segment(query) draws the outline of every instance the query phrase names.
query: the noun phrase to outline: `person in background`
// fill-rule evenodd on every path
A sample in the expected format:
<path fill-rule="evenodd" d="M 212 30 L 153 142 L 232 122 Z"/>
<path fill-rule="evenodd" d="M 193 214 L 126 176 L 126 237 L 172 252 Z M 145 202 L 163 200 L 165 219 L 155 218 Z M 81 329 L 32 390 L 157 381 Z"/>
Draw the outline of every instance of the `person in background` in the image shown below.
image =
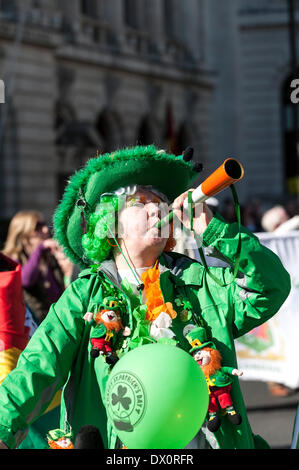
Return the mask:
<path fill-rule="evenodd" d="M 220 210 L 217 211 L 222 215 L 222 216 L 226 222 L 231 223 L 237 222 L 237 218 L 234 204 L 233 200 L 229 198 L 225 198 L 221 205 Z"/>
<path fill-rule="evenodd" d="M 26 312 L 21 282 L 21 265 L 0 253 L 0 385 L 5 378 L 16 366 L 19 357 L 22 351 L 26 346 L 29 339 L 29 329 L 25 324 L 25 312 Z"/>
<path fill-rule="evenodd" d="M 286 222 L 289 218 L 288 214 L 284 207 L 280 205 L 276 205 L 270 209 L 265 212 L 262 217 L 261 222 L 262 228 L 267 232 L 272 232 L 276 230 L 280 225 Z"/>
<path fill-rule="evenodd" d="M 244 205 L 242 212 L 242 224 L 253 233 L 262 231 L 261 221 L 262 215 L 261 203 L 258 199 L 254 199 Z"/>
<path fill-rule="evenodd" d="M 21 264 L 22 268 L 22 284 L 24 292 L 25 302 L 33 314 L 39 325 L 47 314 L 51 305 L 58 300 L 67 285 L 70 283 L 73 270 L 73 265 L 64 255 L 57 242 L 50 238 L 50 234 L 49 229 L 43 217 L 39 212 L 33 211 L 19 211 L 12 219 L 9 226 L 7 238 L 4 246 L 3 253 Z"/>
<path fill-rule="evenodd" d="M 278 226 L 274 231 L 275 234 L 283 234 L 291 231 L 295 231 L 299 229 L 299 215 L 294 215 L 294 216 L 290 218 Z"/>

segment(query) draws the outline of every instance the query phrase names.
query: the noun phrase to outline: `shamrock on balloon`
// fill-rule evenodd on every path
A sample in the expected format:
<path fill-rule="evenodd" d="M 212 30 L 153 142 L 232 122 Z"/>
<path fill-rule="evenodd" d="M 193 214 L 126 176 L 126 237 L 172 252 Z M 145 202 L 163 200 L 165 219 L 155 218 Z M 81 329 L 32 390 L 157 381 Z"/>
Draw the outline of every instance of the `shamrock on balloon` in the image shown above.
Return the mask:
<path fill-rule="evenodd" d="M 117 394 L 113 393 L 112 394 L 112 404 L 114 407 L 118 403 L 126 410 L 128 410 L 132 400 L 131 399 L 131 398 L 125 396 L 127 392 L 127 388 L 120 385 L 119 385 L 117 390 Z"/>

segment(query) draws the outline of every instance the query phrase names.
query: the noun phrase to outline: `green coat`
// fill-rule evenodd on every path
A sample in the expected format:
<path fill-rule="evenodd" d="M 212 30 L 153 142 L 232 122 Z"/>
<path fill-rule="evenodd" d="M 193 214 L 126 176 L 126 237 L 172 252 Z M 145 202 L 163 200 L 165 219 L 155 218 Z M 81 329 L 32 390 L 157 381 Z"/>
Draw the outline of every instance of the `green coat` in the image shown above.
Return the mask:
<path fill-rule="evenodd" d="M 89 323 L 94 327 L 91 337 L 94 338 L 101 338 L 106 335 L 107 331 L 107 328 L 102 324 L 98 324 L 94 321 L 93 321 Z"/>
<path fill-rule="evenodd" d="M 63 387 L 60 428 L 70 425 L 75 435 L 83 424 L 93 424 L 99 428 L 106 446 L 113 449 L 116 444 L 116 436 L 107 418 L 104 403 L 105 389 L 108 378 L 108 366 L 102 358 L 92 359 L 89 355 L 91 327 L 82 318 L 87 311 L 96 311 L 108 291 L 111 296 L 111 289 L 120 294 L 114 261 L 104 261 L 97 273 L 86 269 L 66 290 L 57 303 L 52 306 L 47 316 L 33 336 L 30 342 L 20 357 L 17 368 L 8 375 L 0 387 L 0 438 L 12 449 L 24 438 L 28 424 L 37 419 L 46 408 L 57 390 Z M 225 366 L 237 367 L 234 340 L 263 323 L 276 313 L 289 294 L 290 288 L 290 277 L 275 254 L 260 244 L 258 238 L 242 227 L 242 246 L 238 278 L 233 283 L 233 268 L 210 267 L 213 274 L 228 285 L 221 288 L 207 273 L 201 264 L 189 258 L 176 253 L 163 254 L 160 259 L 160 285 L 164 300 L 173 302 L 175 307 L 178 294 L 186 297 L 192 306 L 193 315 L 206 325 L 208 334 L 221 354 Z M 241 426 L 234 426 L 225 418 L 215 437 L 220 448 L 254 448 L 261 445 L 261 439 L 253 437 L 237 377 L 233 377 L 232 390 L 232 400 L 243 419 Z M 204 245 L 213 253 L 233 262 L 238 242 L 238 224 L 228 224 L 217 214 L 210 223 L 204 234 Z M 182 331 L 187 321 L 179 314 L 173 322 L 173 329 L 181 347 L 187 351 L 191 348 Z M 127 294 L 123 294 L 126 300 L 128 318 L 123 319 L 134 330 L 131 302 Z M 119 338 L 120 348 L 124 339 Z"/>
<path fill-rule="evenodd" d="M 216 373 L 209 376 L 209 380 L 208 385 L 218 387 L 223 387 L 227 386 L 231 384 L 233 380 L 232 379 L 228 374 L 230 374 L 231 375 L 234 368 L 224 366 L 219 369 Z"/>

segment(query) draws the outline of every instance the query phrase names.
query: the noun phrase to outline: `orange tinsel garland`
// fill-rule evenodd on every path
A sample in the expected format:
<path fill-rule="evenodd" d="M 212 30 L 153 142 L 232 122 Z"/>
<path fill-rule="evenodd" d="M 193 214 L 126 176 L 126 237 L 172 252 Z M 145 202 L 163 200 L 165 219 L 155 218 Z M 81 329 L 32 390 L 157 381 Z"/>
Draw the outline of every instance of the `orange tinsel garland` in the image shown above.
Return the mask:
<path fill-rule="evenodd" d="M 146 319 L 150 321 L 154 321 L 160 314 L 162 312 L 168 313 L 173 320 L 177 316 L 177 312 L 174 310 L 171 302 L 164 302 L 159 282 L 159 275 L 158 260 L 153 267 L 141 274 L 141 279 L 145 287 L 146 303 L 148 307 L 146 315 Z"/>

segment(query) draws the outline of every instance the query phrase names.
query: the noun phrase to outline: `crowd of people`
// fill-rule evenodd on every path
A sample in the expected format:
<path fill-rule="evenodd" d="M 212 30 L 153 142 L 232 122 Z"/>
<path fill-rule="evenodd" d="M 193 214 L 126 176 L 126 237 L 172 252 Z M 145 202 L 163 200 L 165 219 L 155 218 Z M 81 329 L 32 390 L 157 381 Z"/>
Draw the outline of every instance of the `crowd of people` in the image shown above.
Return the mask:
<path fill-rule="evenodd" d="M 255 198 L 241 205 L 241 219 L 242 225 L 254 233 L 269 232 L 281 233 L 299 229 L 299 199 L 296 197 L 291 197 L 285 201 L 278 201 L 274 203 L 265 202 L 258 198 Z M 237 222 L 235 208 L 232 199 L 227 198 L 221 203 L 217 203 L 217 209 L 228 222 Z"/>

